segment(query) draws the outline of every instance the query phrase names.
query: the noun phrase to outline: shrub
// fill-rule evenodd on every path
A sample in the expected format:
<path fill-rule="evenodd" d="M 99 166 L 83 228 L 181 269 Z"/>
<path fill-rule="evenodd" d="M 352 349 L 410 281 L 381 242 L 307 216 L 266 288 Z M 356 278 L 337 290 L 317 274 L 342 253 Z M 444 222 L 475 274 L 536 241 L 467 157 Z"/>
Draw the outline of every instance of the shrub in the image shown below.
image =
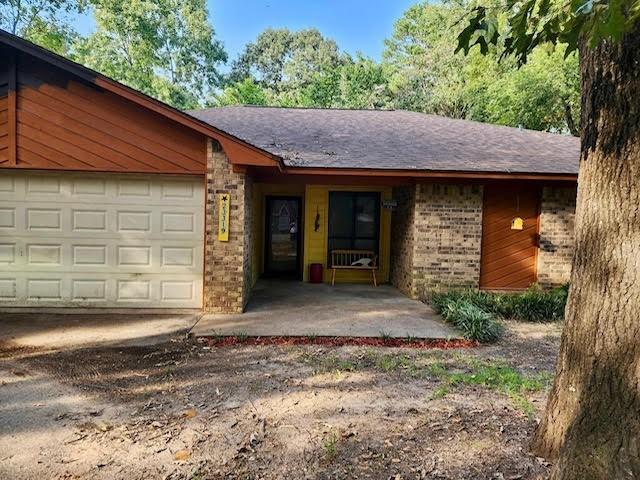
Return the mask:
<path fill-rule="evenodd" d="M 484 310 L 469 299 L 464 297 L 456 298 L 452 295 L 448 294 L 441 295 L 435 295 L 433 300 L 435 309 L 441 314 L 446 321 L 452 324 L 461 330 L 465 338 L 481 342 L 493 342 L 500 338 L 503 329 L 493 313 Z"/>
<path fill-rule="evenodd" d="M 477 317 L 481 315 L 475 310 L 479 310 L 496 318 L 521 320 L 525 321 L 538 322 L 554 321 L 563 319 L 568 292 L 568 285 L 550 290 L 544 290 L 535 286 L 520 294 L 494 293 L 470 290 L 457 290 L 432 295 L 432 303 L 435 309 L 449 321 L 446 316 L 453 318 L 456 311 L 465 316 Z M 475 309 L 463 306 L 471 303 Z M 476 319 L 476 324 L 482 322 Z"/>
<path fill-rule="evenodd" d="M 504 295 L 503 303 L 508 305 L 502 315 L 505 318 L 512 318 L 526 321 L 537 322 L 543 322 L 561 320 L 564 318 L 564 313 L 568 292 L 568 286 L 563 286 L 552 290 L 544 291 L 538 288 L 534 287 L 519 295 Z"/>

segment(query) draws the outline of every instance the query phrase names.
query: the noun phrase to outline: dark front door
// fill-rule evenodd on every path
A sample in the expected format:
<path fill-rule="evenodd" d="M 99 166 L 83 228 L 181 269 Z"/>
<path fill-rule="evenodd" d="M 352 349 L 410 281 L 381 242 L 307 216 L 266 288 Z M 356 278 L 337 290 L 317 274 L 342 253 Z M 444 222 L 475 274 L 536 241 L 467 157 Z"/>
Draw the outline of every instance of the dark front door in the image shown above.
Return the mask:
<path fill-rule="evenodd" d="M 271 276 L 299 277 L 300 271 L 301 210 L 301 199 L 297 197 L 266 197 L 266 211 L 265 274 Z"/>

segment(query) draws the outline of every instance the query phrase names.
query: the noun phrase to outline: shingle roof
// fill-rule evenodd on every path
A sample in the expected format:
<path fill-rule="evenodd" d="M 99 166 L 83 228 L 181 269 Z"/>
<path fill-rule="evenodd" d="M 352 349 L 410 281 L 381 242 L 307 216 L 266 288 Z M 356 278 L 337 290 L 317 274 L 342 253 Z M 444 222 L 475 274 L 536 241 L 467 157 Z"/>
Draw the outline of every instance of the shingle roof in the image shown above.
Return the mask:
<path fill-rule="evenodd" d="M 234 106 L 193 111 L 189 113 L 215 127 L 282 158 L 286 166 L 297 167 L 388 169 L 437 171 L 531 173 L 552 174 L 577 174 L 580 150 L 579 139 L 570 136 L 546 133 L 406 111 L 285 108 L 245 106 Z"/>

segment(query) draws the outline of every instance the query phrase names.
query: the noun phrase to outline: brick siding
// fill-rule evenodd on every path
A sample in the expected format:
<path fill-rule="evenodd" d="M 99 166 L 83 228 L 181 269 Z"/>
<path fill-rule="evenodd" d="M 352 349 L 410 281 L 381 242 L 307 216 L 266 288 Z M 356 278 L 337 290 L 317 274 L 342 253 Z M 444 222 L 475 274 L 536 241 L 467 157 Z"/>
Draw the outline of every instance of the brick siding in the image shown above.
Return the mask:
<path fill-rule="evenodd" d="M 574 248 L 574 222 L 576 203 L 576 187 L 543 187 L 540 214 L 540 247 L 538 255 L 538 283 L 544 287 L 553 287 L 569 282 Z"/>
<path fill-rule="evenodd" d="M 415 297 L 413 290 L 414 219 L 415 193 L 415 186 L 404 186 L 402 187 L 394 187 L 392 194 L 393 198 L 398 202 L 397 207 L 392 214 L 391 243 L 390 254 L 391 252 L 390 279 L 392 284 L 407 296 Z"/>
<path fill-rule="evenodd" d="M 243 173 L 234 173 L 232 167 L 218 142 L 210 140 L 207 145 L 207 177 L 205 263 L 204 290 L 204 311 L 212 313 L 237 313 L 242 312 L 249 298 L 251 282 L 252 220 L 252 205 L 251 198 L 252 180 Z M 229 242 L 220 242 L 217 237 L 218 210 L 217 193 L 229 194 L 231 204 L 230 209 Z"/>
<path fill-rule="evenodd" d="M 396 189 L 394 195 L 398 193 L 398 207 L 394 215 L 394 226 L 392 238 L 396 241 L 392 247 L 392 283 L 399 289 L 415 298 L 426 298 L 431 291 L 455 287 L 478 287 L 479 282 L 482 229 L 482 211 L 483 191 L 481 186 L 425 184 L 406 188 L 413 189 L 413 194 L 406 194 L 403 189 Z"/>

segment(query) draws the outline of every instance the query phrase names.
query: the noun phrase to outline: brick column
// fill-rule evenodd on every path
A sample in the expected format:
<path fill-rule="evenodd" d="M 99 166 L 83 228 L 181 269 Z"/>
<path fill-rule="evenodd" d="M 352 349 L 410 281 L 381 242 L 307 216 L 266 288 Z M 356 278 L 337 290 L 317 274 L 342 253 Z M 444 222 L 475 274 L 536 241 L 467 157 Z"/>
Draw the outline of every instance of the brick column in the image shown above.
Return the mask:
<path fill-rule="evenodd" d="M 395 191 L 399 203 L 393 222 L 394 226 L 392 252 L 392 283 L 409 296 L 422 299 L 428 297 L 431 291 L 449 288 L 471 287 L 476 289 L 479 285 L 481 253 L 483 190 L 481 186 L 461 185 L 420 184 L 413 187 L 404 187 Z"/>
<path fill-rule="evenodd" d="M 397 208 L 392 212 L 391 243 L 390 253 L 391 259 L 390 282 L 403 293 L 410 297 L 415 298 L 413 269 L 414 265 L 415 231 L 415 221 L 414 217 L 415 207 L 415 197 L 416 189 L 415 185 L 408 186 L 394 187 L 392 195 L 397 202 Z"/>
<path fill-rule="evenodd" d="M 210 139 L 207 144 L 207 180 L 205 260 L 204 293 L 204 311 L 212 313 L 242 313 L 249 298 L 251 283 L 251 194 L 252 180 L 244 173 L 235 173 L 219 143 Z M 230 198 L 229 233 L 229 241 L 223 242 L 218 240 L 218 213 L 217 196 L 218 192 L 228 194 Z"/>
<path fill-rule="evenodd" d="M 558 286 L 569 282 L 574 250 L 574 222 L 576 203 L 576 187 L 543 187 L 540 214 L 540 247 L 538 255 L 538 283 L 544 287 Z"/>

